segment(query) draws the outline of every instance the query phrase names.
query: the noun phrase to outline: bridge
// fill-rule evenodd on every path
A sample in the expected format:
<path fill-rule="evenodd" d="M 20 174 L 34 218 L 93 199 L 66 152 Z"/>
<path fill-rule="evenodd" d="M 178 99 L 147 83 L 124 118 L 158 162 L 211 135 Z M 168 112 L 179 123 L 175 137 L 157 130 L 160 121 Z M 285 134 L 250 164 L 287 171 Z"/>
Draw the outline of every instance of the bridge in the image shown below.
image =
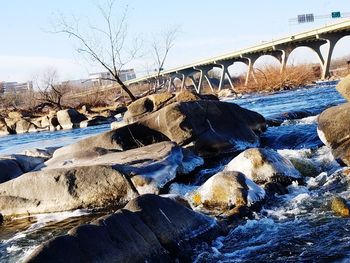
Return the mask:
<path fill-rule="evenodd" d="M 234 88 L 231 75 L 227 68 L 237 62 L 244 62 L 248 67 L 245 82 L 246 86 L 253 71 L 253 67 L 256 60 L 263 55 L 270 55 L 278 59 L 281 64 L 280 72 L 283 73 L 286 67 L 288 58 L 292 51 L 298 47 L 307 47 L 314 51 L 318 57 L 322 72 L 321 78 L 325 79 L 330 76 L 330 64 L 334 48 L 336 44 L 341 38 L 350 34 L 350 20 L 343 20 L 340 22 L 319 28 L 299 33 L 275 40 L 257 45 L 244 49 L 228 53 L 220 56 L 214 57 L 191 64 L 168 70 L 163 71 L 159 74 L 155 74 L 131 80 L 126 82 L 127 85 L 150 83 L 162 79 L 163 83 L 171 87 L 175 78 L 182 80 L 181 88 L 185 88 L 186 79 L 190 79 L 199 94 L 203 85 L 204 78 L 212 90 L 214 90 L 214 85 L 209 77 L 208 72 L 215 68 L 220 69 L 220 81 L 218 86 L 218 90 L 222 89 L 225 79 L 227 79 L 232 89 Z M 325 56 L 321 52 L 321 46 L 328 44 Z M 197 82 L 192 75 L 199 74 L 199 79 Z"/>

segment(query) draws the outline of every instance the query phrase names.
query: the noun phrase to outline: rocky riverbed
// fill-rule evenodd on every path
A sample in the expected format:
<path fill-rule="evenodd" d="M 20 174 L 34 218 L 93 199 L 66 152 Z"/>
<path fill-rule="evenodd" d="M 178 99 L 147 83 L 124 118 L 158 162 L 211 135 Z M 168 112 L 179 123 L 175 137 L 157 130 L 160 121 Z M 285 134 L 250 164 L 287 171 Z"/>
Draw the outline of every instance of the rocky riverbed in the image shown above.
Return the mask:
<path fill-rule="evenodd" d="M 333 87 L 318 87 L 264 96 L 258 95 L 231 101 L 220 101 L 212 96 L 199 96 L 188 92 L 151 95 L 129 105 L 122 124 L 116 128 L 61 147 L 15 153 L 0 157 L 0 212 L 4 220 L 0 229 L 0 249 L 2 261 L 49 262 L 119 262 L 210 261 L 290 260 L 307 259 L 316 255 L 323 247 L 312 234 L 319 227 L 328 227 L 336 232 L 337 237 L 345 240 L 328 252 L 330 258 L 344 259 L 349 256 L 345 239 L 336 227 L 342 222 L 345 232 L 349 223 L 342 218 L 349 215 L 347 180 L 348 148 L 346 112 L 347 103 L 333 107 L 329 107 L 344 102 Z M 324 230 L 320 239 L 335 238 L 328 230 Z M 343 95 L 345 80 L 337 87 Z M 287 254 L 285 240 L 291 245 Z M 327 259 L 326 253 L 320 253 L 321 259 Z"/>

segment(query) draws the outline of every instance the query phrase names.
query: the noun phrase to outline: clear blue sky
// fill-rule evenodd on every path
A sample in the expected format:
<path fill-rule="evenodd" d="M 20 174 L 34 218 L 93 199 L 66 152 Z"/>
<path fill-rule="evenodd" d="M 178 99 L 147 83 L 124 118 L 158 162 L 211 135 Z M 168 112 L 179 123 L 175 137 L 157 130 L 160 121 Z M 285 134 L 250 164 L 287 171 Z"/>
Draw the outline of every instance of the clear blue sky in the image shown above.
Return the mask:
<path fill-rule="evenodd" d="M 304 26 L 288 24 L 288 19 L 295 18 L 298 14 L 313 13 L 317 15 L 325 15 L 333 11 L 350 12 L 350 0 L 296 0 L 292 1 L 260 0 L 235 1 L 229 0 L 205 1 L 188 1 L 183 0 L 171 1 L 152 0 L 148 1 L 140 0 L 118 1 L 119 6 L 129 5 L 128 17 L 129 35 L 141 36 L 144 44 L 145 56 L 129 66 L 135 67 L 138 72 L 143 72 L 152 61 L 147 52 L 152 34 L 156 34 L 171 26 L 176 25 L 180 27 L 180 32 L 165 66 L 169 68 L 235 50 L 295 32 L 317 27 L 333 22 L 329 20 L 319 20 Z M 13 0 L 1 2 L 0 26 L 1 37 L 0 44 L 0 80 L 9 81 L 20 81 L 29 80 L 38 75 L 49 67 L 57 69 L 61 79 L 74 79 L 86 77 L 89 72 L 100 70 L 83 61 L 75 51 L 74 43 L 64 35 L 48 33 L 52 28 L 51 22 L 55 20 L 58 13 L 69 15 L 73 14 L 83 20 L 87 19 L 92 23 L 99 23 L 99 15 L 96 9 L 96 3 L 102 1 L 80 0 L 62 0 L 58 1 L 36 0 Z M 335 56 L 349 55 L 350 51 L 349 36 L 340 41 L 335 50 Z M 292 60 L 302 62 L 317 61 L 312 52 L 296 51 Z"/>

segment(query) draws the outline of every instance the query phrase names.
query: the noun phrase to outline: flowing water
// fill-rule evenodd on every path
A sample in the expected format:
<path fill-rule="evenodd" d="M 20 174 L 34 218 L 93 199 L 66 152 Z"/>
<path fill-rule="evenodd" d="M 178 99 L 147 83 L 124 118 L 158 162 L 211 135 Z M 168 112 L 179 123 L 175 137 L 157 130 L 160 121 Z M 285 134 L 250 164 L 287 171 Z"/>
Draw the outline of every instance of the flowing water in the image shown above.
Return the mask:
<path fill-rule="evenodd" d="M 340 167 L 333 158 L 328 148 L 322 144 L 317 135 L 317 115 L 330 106 L 340 104 L 344 101 L 332 85 L 325 85 L 266 95 L 246 96 L 236 100 L 229 100 L 249 109 L 259 112 L 267 118 L 271 126 L 262 136 L 262 145 L 276 150 L 281 154 L 289 158 L 295 158 L 313 163 L 316 167 L 317 171 L 316 177 L 306 178 L 304 186 L 295 183 L 288 188 L 289 194 L 278 196 L 268 201 L 260 212 L 254 214 L 254 218 L 247 219 L 238 226 L 231 229 L 227 236 L 219 237 L 210 244 L 202 244 L 194 248 L 193 262 L 328 262 L 350 262 L 350 220 L 336 216 L 329 210 L 329 202 L 334 195 L 338 195 L 346 199 L 350 198 L 350 189 Z M 72 227 L 102 215 L 92 214 L 88 211 L 72 211 L 74 212 L 59 213 L 20 218 L 6 223 L 0 229 L 0 262 L 17 262 L 32 251 L 38 244 L 54 236 L 64 233 Z M 20 152 L 26 149 L 59 146 L 71 143 L 79 139 L 108 130 L 110 126 L 101 126 L 68 131 L 38 133 L 13 136 L 0 137 L 0 154 L 6 154 Z M 201 172 L 202 174 L 219 172 L 224 166 L 220 165 Z M 182 189 L 180 183 L 177 188 Z M 198 178 L 197 183 L 202 180 Z M 190 186 L 185 187 L 189 190 Z"/>

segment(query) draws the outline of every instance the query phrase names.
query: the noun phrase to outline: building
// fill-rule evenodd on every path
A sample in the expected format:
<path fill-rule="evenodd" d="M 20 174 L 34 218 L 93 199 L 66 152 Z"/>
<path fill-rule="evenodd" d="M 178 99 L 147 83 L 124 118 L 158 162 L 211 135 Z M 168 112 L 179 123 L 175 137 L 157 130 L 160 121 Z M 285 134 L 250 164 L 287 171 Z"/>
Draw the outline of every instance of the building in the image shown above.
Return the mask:
<path fill-rule="evenodd" d="M 94 83 L 96 83 L 96 85 L 106 85 L 111 84 L 115 81 L 113 81 L 113 77 L 110 72 L 100 72 L 98 73 L 93 73 L 89 74 L 89 79 Z M 118 75 L 122 82 L 126 81 L 137 78 L 136 77 L 136 75 L 134 69 L 128 69 L 124 70 L 120 70 L 118 74 Z"/>
<path fill-rule="evenodd" d="M 21 83 L 15 82 L 3 82 L 1 83 L 2 89 L 1 87 L 0 92 L 5 94 L 8 93 L 16 93 L 25 92 L 33 89 L 33 85 L 32 81 L 28 81 L 26 82 Z"/>

